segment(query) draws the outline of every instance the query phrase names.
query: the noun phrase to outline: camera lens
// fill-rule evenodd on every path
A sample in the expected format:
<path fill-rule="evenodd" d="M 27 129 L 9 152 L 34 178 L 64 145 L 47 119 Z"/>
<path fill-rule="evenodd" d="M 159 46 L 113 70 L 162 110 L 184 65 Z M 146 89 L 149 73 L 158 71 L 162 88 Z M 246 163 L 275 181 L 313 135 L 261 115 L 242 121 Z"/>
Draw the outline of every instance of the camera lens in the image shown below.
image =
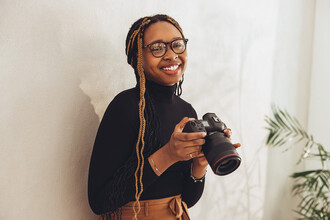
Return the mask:
<path fill-rule="evenodd" d="M 241 159 L 236 150 L 224 133 L 220 132 L 216 132 L 206 137 L 206 143 L 203 148 L 203 151 L 213 171 L 217 175 L 226 175 L 236 170 L 240 165 Z"/>
<path fill-rule="evenodd" d="M 232 158 L 224 159 L 224 160 L 219 162 L 218 165 L 215 170 L 218 175 L 226 175 L 234 171 L 239 167 L 240 163 L 240 158 L 234 157 L 230 157 Z"/>

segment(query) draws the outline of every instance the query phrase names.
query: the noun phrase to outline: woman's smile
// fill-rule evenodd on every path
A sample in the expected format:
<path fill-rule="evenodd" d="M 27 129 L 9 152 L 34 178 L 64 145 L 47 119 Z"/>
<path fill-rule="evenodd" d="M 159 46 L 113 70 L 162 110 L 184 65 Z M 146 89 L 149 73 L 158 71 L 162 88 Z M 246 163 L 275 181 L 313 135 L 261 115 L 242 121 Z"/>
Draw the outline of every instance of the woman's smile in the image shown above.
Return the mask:
<path fill-rule="evenodd" d="M 181 64 L 179 63 L 176 63 L 172 64 L 166 65 L 162 67 L 161 66 L 161 70 L 167 74 L 171 75 L 175 75 L 179 73 L 181 70 Z"/>

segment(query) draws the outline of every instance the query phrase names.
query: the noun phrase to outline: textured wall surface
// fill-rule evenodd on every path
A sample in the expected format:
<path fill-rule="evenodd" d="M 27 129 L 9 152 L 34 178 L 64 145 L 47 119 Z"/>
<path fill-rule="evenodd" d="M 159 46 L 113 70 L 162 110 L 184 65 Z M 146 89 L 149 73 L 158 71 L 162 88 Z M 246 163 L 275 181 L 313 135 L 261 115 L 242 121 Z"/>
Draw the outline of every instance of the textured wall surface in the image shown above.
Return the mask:
<path fill-rule="evenodd" d="M 0 5 L 0 96 L 1 100 L 0 117 L 0 135 L 1 139 L 0 170 L 2 178 L 0 185 L 0 219 L 96 219 L 89 208 L 87 198 L 87 178 L 90 155 L 99 122 L 108 104 L 117 93 L 135 85 L 134 72 L 126 62 L 124 50 L 125 37 L 131 24 L 139 17 L 159 13 L 167 13 L 179 21 L 189 41 L 188 46 L 189 60 L 183 87 L 183 97 L 194 106 L 200 117 L 207 112 L 215 112 L 233 131 L 233 142 L 240 142 L 243 146 L 238 150 L 243 160 L 239 169 L 230 175 L 222 177 L 216 176 L 209 169 L 205 190 L 200 202 L 190 210 L 192 219 L 212 220 L 216 219 L 237 220 L 276 219 L 278 213 L 285 219 L 291 219 L 292 202 L 286 180 L 295 163 L 293 155 L 287 155 L 283 164 L 283 153 L 269 152 L 265 146 L 264 115 L 268 113 L 271 101 L 287 105 L 307 122 L 308 97 L 311 66 L 314 1 L 302 1 L 266 0 L 202 1 L 198 0 L 182 1 L 153 1 L 149 0 L 133 1 L 75 0 L 57 1 L 44 0 L 38 1 L 1 0 Z"/>

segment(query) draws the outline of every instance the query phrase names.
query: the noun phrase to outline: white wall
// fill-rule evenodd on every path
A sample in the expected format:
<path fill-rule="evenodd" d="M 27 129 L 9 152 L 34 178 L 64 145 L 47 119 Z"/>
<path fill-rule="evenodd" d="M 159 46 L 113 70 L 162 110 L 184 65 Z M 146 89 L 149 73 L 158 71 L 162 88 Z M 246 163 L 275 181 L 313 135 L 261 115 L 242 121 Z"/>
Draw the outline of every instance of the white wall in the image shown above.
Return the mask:
<path fill-rule="evenodd" d="M 1 180 L 0 185 L 1 190 L 0 195 L 0 219 L 92 219 L 92 213 L 89 209 L 86 195 L 88 163 L 93 142 L 99 121 L 90 100 L 79 87 L 81 83 L 80 77 L 84 70 L 79 62 L 72 62 L 64 49 L 69 43 L 71 48 L 76 46 L 67 41 L 63 40 L 65 21 L 61 19 L 65 11 L 64 5 L 61 10 L 49 2 L 42 2 L 2 1 L 0 5 L 0 55 L 0 74 L 1 108 L 0 113 L 1 121 L 0 130 L 1 142 L 0 165 Z M 70 58 L 88 62 L 88 58 L 83 53 L 83 47 Z M 82 35 L 77 41 L 83 45 L 87 37 Z"/>
<path fill-rule="evenodd" d="M 207 112 L 215 112 L 233 129 L 233 142 L 241 142 L 243 146 L 239 151 L 243 160 L 241 167 L 232 174 L 225 177 L 215 176 L 209 169 L 205 191 L 201 200 L 191 211 L 192 219 L 226 219 L 235 220 L 276 219 L 278 213 L 285 219 L 291 216 L 291 208 L 294 204 L 289 196 L 290 186 L 286 184 L 288 173 L 280 172 L 279 166 L 288 165 L 293 170 L 294 154 L 286 155 L 272 150 L 269 154 L 265 145 L 264 115 L 268 113 L 271 101 L 282 104 L 307 121 L 309 89 L 308 82 L 311 69 L 312 39 L 314 16 L 314 1 L 255 0 L 213 1 L 153 1 L 149 0 L 137 1 L 76 1 L 72 0 L 60 1 L 41 0 L 37 1 L 1 0 L 0 5 L 0 100 L 2 104 L 0 111 L 0 135 L 1 141 L 0 172 L 6 181 L 0 181 L 0 219 L 96 219 L 87 203 L 87 179 L 89 160 L 99 122 L 109 102 L 118 92 L 135 85 L 134 73 L 126 61 L 124 50 L 125 37 L 131 24 L 139 17 L 157 13 L 167 13 L 179 21 L 189 41 L 188 49 L 189 61 L 185 76 L 183 97 L 195 107 L 200 117 Z M 283 158 L 289 161 L 283 164 Z M 288 199 L 284 203 L 281 198 Z"/>

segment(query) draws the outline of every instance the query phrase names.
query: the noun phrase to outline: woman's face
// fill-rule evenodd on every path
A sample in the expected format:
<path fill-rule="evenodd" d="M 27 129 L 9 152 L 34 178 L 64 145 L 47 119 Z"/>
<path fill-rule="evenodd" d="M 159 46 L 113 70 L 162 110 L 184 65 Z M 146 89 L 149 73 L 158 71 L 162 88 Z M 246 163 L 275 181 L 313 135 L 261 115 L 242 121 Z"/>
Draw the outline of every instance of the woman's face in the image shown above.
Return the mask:
<path fill-rule="evenodd" d="M 158 58 L 154 57 L 148 47 L 143 49 L 143 68 L 147 79 L 155 82 L 162 85 L 170 86 L 176 84 L 181 78 L 183 74 L 186 67 L 187 57 L 187 51 L 181 54 L 177 54 L 172 51 L 170 44 L 167 44 L 167 51 L 163 57 Z M 179 31 L 175 26 L 168 22 L 164 21 L 160 21 L 152 24 L 145 30 L 144 35 L 144 41 L 143 46 L 145 46 L 155 42 L 170 42 L 174 40 L 183 37 Z"/>

